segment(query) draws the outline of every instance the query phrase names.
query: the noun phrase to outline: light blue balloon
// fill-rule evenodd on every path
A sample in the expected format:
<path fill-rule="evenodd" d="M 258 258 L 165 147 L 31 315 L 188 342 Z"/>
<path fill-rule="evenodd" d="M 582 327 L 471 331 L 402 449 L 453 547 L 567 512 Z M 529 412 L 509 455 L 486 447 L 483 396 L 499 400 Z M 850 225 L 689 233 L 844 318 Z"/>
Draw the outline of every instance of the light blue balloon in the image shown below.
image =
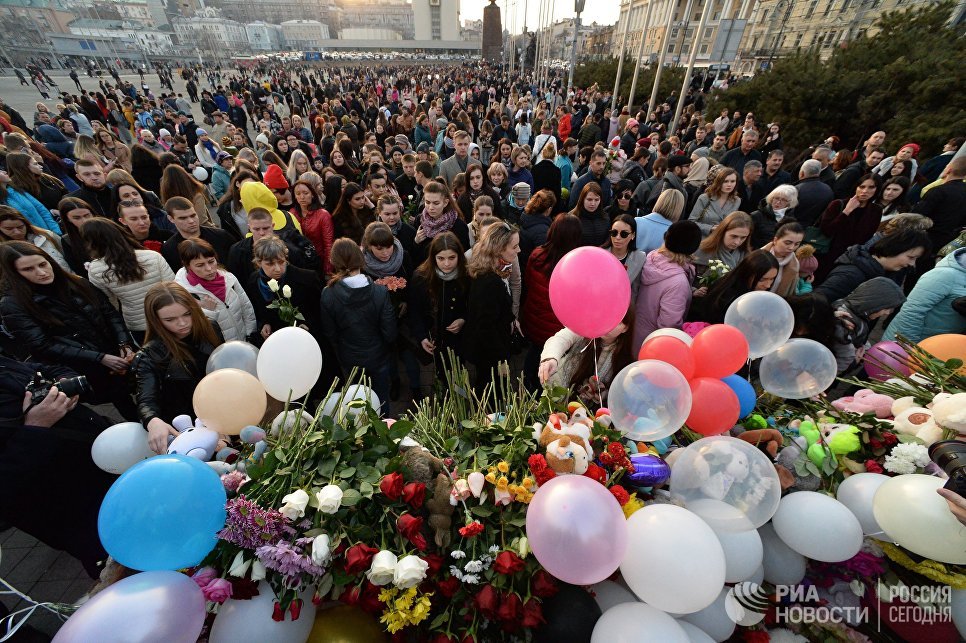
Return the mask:
<path fill-rule="evenodd" d="M 109 489 L 101 506 L 98 518 L 98 529 L 104 549 L 120 563 L 130 568 L 143 571 L 174 570 L 197 565 L 217 545 L 217 532 L 224 527 L 226 516 L 226 493 L 220 478 L 210 466 L 196 459 L 180 455 L 161 455 L 140 462 L 124 473 Z"/>
<path fill-rule="evenodd" d="M 757 398 L 754 388 L 748 381 L 739 375 L 735 374 L 721 379 L 734 391 L 738 398 L 740 407 L 739 417 L 744 418 L 751 414 L 755 409 Z"/>

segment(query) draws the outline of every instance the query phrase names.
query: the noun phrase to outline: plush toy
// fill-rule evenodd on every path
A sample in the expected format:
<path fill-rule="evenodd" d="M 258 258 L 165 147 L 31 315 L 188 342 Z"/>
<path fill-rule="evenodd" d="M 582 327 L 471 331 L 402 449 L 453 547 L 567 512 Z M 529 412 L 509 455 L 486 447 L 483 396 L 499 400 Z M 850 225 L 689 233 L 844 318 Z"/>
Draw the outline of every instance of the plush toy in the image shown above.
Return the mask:
<path fill-rule="evenodd" d="M 894 399 L 886 395 L 877 393 L 869 389 L 861 389 L 852 396 L 843 397 L 832 402 L 832 406 L 838 410 L 861 414 L 874 413 L 879 420 L 891 417 Z"/>
<path fill-rule="evenodd" d="M 851 425 L 827 423 L 820 423 L 819 428 L 823 442 L 827 445 L 833 454 L 838 455 L 845 455 L 861 449 L 861 442 L 859 436 L 860 430 L 855 426 Z"/>
<path fill-rule="evenodd" d="M 440 472 L 428 486 L 432 493 L 426 501 L 425 505 L 429 512 L 428 525 L 433 531 L 435 544 L 441 548 L 446 548 L 450 543 L 450 538 L 452 518 L 455 508 L 450 499 L 453 484 L 449 475 L 445 472 Z"/>
<path fill-rule="evenodd" d="M 443 462 L 420 445 L 402 450 L 403 454 L 402 464 L 407 473 L 406 479 L 411 482 L 420 482 L 428 486 L 444 469 Z M 446 502 L 449 502 L 447 490 Z"/>
<path fill-rule="evenodd" d="M 701 455 L 693 460 L 693 466 L 700 481 L 700 489 L 707 497 L 720 500 L 727 496 L 732 487 L 741 482 L 748 476 L 750 468 L 748 459 L 744 453 L 733 448 L 727 444 L 719 442 L 713 442 L 703 451 Z"/>
<path fill-rule="evenodd" d="M 588 454 L 582 443 L 578 442 L 579 438 L 565 435 L 547 444 L 545 457 L 549 466 L 558 474 L 572 474 L 583 475 L 587 470 L 590 463 Z"/>
<path fill-rule="evenodd" d="M 217 444 L 220 436 L 217 432 L 207 429 L 202 420 L 196 419 L 193 426 L 190 417 L 183 415 L 174 419 L 173 425 L 181 433 L 171 441 L 167 450 L 167 454 L 177 454 L 195 458 L 204 462 L 211 460 L 217 448 Z"/>
<path fill-rule="evenodd" d="M 937 424 L 946 429 L 954 430 L 961 434 L 966 434 L 966 393 L 958 393 L 938 401 L 939 395 L 934 399 L 933 410 L 933 416 Z"/>
<path fill-rule="evenodd" d="M 780 431 L 773 429 L 757 429 L 745 431 L 737 436 L 737 437 L 761 449 L 770 455 L 774 460 L 783 442 L 783 437 Z"/>
<path fill-rule="evenodd" d="M 535 437 L 546 450 L 546 459 L 550 467 L 558 474 L 574 474 L 581 475 L 586 472 L 594 456 L 591 444 L 591 429 L 593 422 L 583 407 L 572 407 L 574 415 L 570 420 L 564 413 L 551 414 L 546 423 Z"/>
<path fill-rule="evenodd" d="M 917 406 L 914 396 L 906 396 L 897 399 L 892 403 L 891 412 L 892 417 L 896 417 L 906 410 L 913 407 Z"/>
<path fill-rule="evenodd" d="M 288 410 L 281 413 L 272 421 L 271 428 L 271 435 L 275 436 L 287 434 L 297 427 L 307 429 L 316 420 L 313 416 L 300 408 L 289 408 Z"/>
<path fill-rule="evenodd" d="M 942 439 L 942 429 L 937 423 L 932 410 L 922 407 L 913 406 L 899 413 L 893 421 L 893 425 L 897 432 L 919 438 L 928 446 L 937 441 Z"/>

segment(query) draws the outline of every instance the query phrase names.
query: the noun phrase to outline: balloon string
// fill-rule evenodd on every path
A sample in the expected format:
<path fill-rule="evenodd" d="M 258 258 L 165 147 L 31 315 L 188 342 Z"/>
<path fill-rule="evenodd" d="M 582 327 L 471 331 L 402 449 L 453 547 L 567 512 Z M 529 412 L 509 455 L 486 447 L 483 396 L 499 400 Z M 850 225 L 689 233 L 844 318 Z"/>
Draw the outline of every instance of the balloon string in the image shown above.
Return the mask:
<path fill-rule="evenodd" d="M 39 609 L 44 609 L 56 615 L 60 620 L 65 620 L 65 615 L 58 609 L 66 606 L 45 602 L 38 602 L 15 588 L 4 579 L 0 578 L 0 596 L 5 595 L 16 596 L 29 605 L 9 614 L 0 620 L 0 624 L 5 624 L 6 633 L 0 638 L 0 642 L 10 640 L 18 631 L 33 615 Z M 2 559 L 2 548 L 0 548 L 0 559 Z"/>
<path fill-rule="evenodd" d="M 587 348 L 593 347 L 594 359 L 594 375 L 596 382 L 596 389 L 599 405 L 599 407 L 603 408 L 602 396 L 600 388 L 601 385 L 599 376 L 598 365 L 598 357 L 596 347 L 596 339 L 591 339 L 587 345 L 581 349 L 580 354 L 587 350 Z"/>

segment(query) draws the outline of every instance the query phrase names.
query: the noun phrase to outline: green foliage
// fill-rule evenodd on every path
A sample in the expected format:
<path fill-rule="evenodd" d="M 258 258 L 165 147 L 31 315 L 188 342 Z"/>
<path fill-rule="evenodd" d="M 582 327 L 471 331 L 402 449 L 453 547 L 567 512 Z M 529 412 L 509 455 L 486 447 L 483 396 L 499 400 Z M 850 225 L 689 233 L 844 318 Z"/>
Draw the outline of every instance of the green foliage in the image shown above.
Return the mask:
<path fill-rule="evenodd" d="M 888 133 L 887 147 L 893 152 L 904 141 L 917 141 L 922 147 L 921 159 L 937 153 L 948 138 L 961 133 L 961 126 L 966 120 L 966 43 L 961 30 L 946 25 L 953 3 L 946 1 L 909 10 L 884 13 L 878 23 L 878 34 L 848 43 L 847 47 L 835 51 L 827 61 L 821 62 L 817 51 L 805 51 L 778 60 L 770 71 L 762 73 L 725 91 L 716 91 L 709 102 L 706 114 L 715 114 L 723 108 L 753 111 L 760 122 L 782 122 L 783 137 L 788 148 L 803 149 L 835 133 L 848 148 L 857 148 L 874 130 L 883 129 Z"/>
<path fill-rule="evenodd" d="M 597 83 L 601 91 L 612 91 L 617 72 L 618 58 L 599 61 L 578 62 L 574 75 L 574 87 L 589 87 Z M 657 100 L 662 101 L 673 92 L 679 92 L 683 79 L 684 69 L 680 67 L 666 68 L 662 75 Z M 654 66 L 641 67 L 635 92 L 634 105 L 638 108 L 649 99 L 656 69 Z M 624 61 L 619 89 L 620 105 L 627 103 L 636 62 L 633 57 L 627 56 Z"/>

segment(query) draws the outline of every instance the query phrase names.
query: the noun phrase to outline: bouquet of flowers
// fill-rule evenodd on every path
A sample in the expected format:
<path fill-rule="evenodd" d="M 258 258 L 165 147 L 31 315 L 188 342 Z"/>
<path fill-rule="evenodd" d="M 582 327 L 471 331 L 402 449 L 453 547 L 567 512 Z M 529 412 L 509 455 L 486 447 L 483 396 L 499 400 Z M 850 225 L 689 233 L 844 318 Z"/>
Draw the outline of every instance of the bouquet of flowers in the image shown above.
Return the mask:
<path fill-rule="evenodd" d="M 300 321 L 304 321 L 304 317 L 296 306 L 291 303 L 292 291 L 291 286 L 285 285 L 280 288 L 276 279 L 270 279 L 267 283 L 270 290 L 276 294 L 276 299 L 266 306 L 270 309 L 278 310 L 279 318 L 286 323 L 294 326 Z"/>
<path fill-rule="evenodd" d="M 717 259 L 711 259 L 708 263 L 707 269 L 702 275 L 699 280 L 699 286 L 709 287 L 716 282 L 730 271 L 729 266 L 722 261 Z"/>

